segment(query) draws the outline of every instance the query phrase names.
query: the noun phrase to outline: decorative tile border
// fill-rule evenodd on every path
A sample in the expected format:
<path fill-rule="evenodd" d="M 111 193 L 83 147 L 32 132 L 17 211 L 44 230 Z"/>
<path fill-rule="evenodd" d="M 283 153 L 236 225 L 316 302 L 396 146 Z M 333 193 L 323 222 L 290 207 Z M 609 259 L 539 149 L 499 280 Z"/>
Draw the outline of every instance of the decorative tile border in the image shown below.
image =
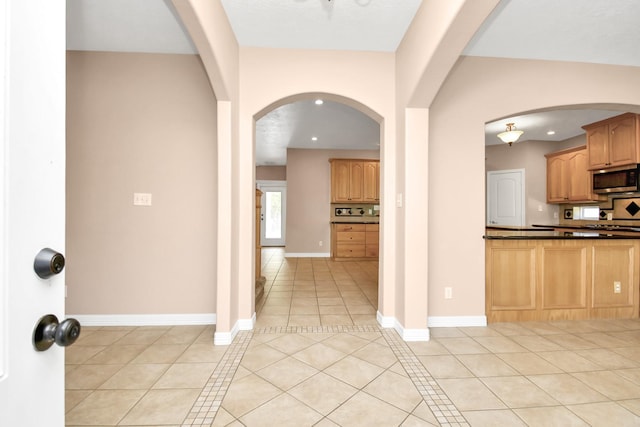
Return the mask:
<path fill-rule="evenodd" d="M 211 426 L 235 374 L 254 334 L 309 333 L 339 333 L 362 332 L 380 332 L 416 387 L 423 399 L 442 427 L 468 427 L 469 424 L 395 330 L 382 328 L 377 325 L 349 325 L 337 326 L 276 326 L 257 328 L 252 331 L 240 331 L 219 363 L 181 426 L 188 427 Z"/>
<path fill-rule="evenodd" d="M 423 399 L 438 421 L 441 426 L 470 426 L 466 420 L 433 378 L 426 370 L 422 364 L 395 331 L 387 329 L 381 329 L 383 336 L 420 393 Z"/>
<path fill-rule="evenodd" d="M 181 427 L 206 426 L 211 426 L 235 374 L 242 358 L 252 338 L 252 331 L 240 331 L 221 359 L 183 423 Z"/>
<path fill-rule="evenodd" d="M 342 325 L 328 326 L 274 326 L 258 328 L 254 329 L 253 334 L 267 334 L 290 333 L 339 333 L 343 332 L 347 333 L 352 332 L 379 332 L 382 330 L 379 326 L 371 324 L 372 325 L 348 325 L 340 326 Z"/>

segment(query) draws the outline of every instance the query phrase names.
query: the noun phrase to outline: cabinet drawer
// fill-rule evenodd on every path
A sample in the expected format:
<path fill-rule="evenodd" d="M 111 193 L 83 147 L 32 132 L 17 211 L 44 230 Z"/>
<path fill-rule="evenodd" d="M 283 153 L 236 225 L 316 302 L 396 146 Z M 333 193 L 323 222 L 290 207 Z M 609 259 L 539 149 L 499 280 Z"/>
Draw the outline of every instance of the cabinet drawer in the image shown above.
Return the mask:
<path fill-rule="evenodd" d="M 356 257 L 365 257 L 365 245 L 359 244 L 338 244 L 336 249 L 337 257 L 341 258 Z"/>
<path fill-rule="evenodd" d="M 365 244 L 365 232 L 336 232 L 337 238 L 337 242 L 342 243 L 356 243 Z"/>
<path fill-rule="evenodd" d="M 379 224 L 365 224 L 365 230 L 368 232 L 378 232 L 379 230 Z"/>
<path fill-rule="evenodd" d="M 365 224 L 335 224 L 335 230 L 338 232 L 364 232 L 366 229 Z"/>

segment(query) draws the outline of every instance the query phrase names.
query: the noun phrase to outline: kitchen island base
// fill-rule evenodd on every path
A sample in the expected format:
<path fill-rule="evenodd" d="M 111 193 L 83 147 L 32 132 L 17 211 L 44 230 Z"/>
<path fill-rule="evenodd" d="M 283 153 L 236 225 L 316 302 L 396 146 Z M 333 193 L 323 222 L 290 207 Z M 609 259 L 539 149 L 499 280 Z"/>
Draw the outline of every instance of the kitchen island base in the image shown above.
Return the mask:
<path fill-rule="evenodd" d="M 502 322 L 601 319 L 614 318 L 619 319 L 638 318 L 639 309 L 640 255 L 640 240 L 607 238 L 553 239 L 516 239 L 486 236 L 486 313 L 488 322 Z"/>

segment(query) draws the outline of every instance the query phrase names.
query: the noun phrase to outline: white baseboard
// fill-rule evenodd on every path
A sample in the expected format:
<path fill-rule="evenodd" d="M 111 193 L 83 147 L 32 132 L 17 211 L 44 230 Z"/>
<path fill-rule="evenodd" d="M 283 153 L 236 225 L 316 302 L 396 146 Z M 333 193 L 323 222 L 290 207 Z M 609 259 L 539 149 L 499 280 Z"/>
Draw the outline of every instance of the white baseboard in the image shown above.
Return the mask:
<path fill-rule="evenodd" d="M 411 341 L 430 341 L 430 334 L 429 329 L 406 329 L 399 323 L 395 317 L 386 316 L 382 316 L 378 311 L 376 316 L 378 323 L 384 328 L 391 328 L 395 329 L 403 340 L 408 342 Z"/>
<path fill-rule="evenodd" d="M 230 332 L 222 332 L 214 331 L 214 345 L 230 345 L 235 337 L 239 331 L 239 322 L 236 322 Z"/>
<path fill-rule="evenodd" d="M 486 316 L 430 316 L 427 321 L 428 327 L 480 327 L 487 326 L 487 320 Z"/>
<path fill-rule="evenodd" d="M 216 313 L 202 313 L 200 314 L 139 314 L 109 315 L 105 314 L 97 315 L 79 315 L 68 314 L 67 317 L 75 318 L 84 326 L 154 326 L 177 325 L 209 325 L 216 324 Z"/>
<path fill-rule="evenodd" d="M 388 316 L 384 316 L 378 311 L 376 314 L 376 318 L 381 327 L 386 328 L 395 328 L 395 326 L 397 322 L 395 318 L 395 317 Z"/>
<path fill-rule="evenodd" d="M 253 330 L 256 320 L 256 313 L 249 319 L 239 319 L 235 324 L 230 332 L 214 332 L 214 345 L 230 345 L 240 330 Z"/>
<path fill-rule="evenodd" d="M 328 258 L 330 257 L 330 253 L 286 253 L 285 251 L 284 257 L 287 258 Z"/>
<path fill-rule="evenodd" d="M 256 321 L 256 314 L 255 311 L 251 319 L 239 319 L 238 324 L 239 330 L 251 330 L 254 328 Z"/>

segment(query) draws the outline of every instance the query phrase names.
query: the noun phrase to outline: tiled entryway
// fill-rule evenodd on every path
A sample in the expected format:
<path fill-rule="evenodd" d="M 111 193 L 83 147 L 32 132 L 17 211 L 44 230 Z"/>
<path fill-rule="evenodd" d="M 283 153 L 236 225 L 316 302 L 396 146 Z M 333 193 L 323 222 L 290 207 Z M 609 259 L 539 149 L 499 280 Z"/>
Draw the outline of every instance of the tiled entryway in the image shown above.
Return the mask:
<path fill-rule="evenodd" d="M 617 320 L 507 323 L 475 328 L 432 328 L 430 342 L 405 343 L 394 330 L 382 329 L 375 322 L 376 281 L 377 267 L 361 263 L 337 263 L 316 259 L 285 260 L 277 250 L 265 255 L 266 294 L 258 309 L 258 324 L 253 331 L 241 331 L 229 347 L 212 346 L 213 327 L 197 326 L 118 328 L 85 328 L 79 341 L 67 350 L 67 426 L 439 426 L 469 425 L 474 426 L 640 426 L 640 320 Z"/>

